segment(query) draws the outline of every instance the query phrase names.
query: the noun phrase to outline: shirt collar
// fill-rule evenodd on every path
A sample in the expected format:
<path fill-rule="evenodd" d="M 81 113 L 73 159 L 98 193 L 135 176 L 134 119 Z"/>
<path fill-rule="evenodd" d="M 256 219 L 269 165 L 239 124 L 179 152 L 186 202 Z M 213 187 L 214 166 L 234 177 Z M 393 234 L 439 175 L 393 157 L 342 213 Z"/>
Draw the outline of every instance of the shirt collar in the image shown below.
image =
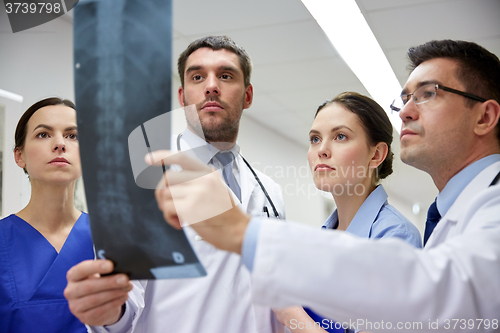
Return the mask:
<path fill-rule="evenodd" d="M 468 184 L 483 170 L 494 163 L 500 161 L 500 154 L 494 154 L 485 157 L 471 164 L 462 170 L 450 179 L 441 192 L 437 195 L 437 207 L 441 216 L 444 216 Z"/>
<path fill-rule="evenodd" d="M 186 128 L 182 134 L 182 138 L 191 148 L 192 153 L 194 153 L 196 157 L 204 163 L 209 164 L 212 159 L 220 150 L 214 146 L 204 140 L 187 128 Z M 232 152 L 236 159 L 239 153 L 240 149 L 237 143 L 229 150 L 227 150 Z M 188 151 L 188 155 L 191 155 Z"/>
<path fill-rule="evenodd" d="M 369 238 L 371 228 L 373 223 L 376 219 L 382 207 L 387 204 L 388 195 L 382 185 L 378 185 L 375 189 L 366 199 L 361 206 L 346 230 L 348 232 L 359 237 Z M 328 218 L 322 228 L 335 229 L 338 227 L 338 214 L 336 209 Z"/>
<path fill-rule="evenodd" d="M 337 229 L 338 225 L 338 214 L 337 209 L 335 209 L 325 222 L 322 227 L 324 229 Z"/>

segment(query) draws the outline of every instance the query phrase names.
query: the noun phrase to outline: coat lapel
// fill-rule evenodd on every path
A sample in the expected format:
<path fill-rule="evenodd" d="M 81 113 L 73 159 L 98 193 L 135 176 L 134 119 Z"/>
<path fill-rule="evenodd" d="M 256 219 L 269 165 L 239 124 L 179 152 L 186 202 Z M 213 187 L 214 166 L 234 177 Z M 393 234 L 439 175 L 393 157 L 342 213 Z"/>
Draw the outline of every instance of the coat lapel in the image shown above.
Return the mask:
<path fill-rule="evenodd" d="M 241 209 L 246 212 L 250 212 L 248 210 L 250 205 L 250 201 L 253 196 L 254 191 L 258 188 L 258 184 L 245 163 L 244 163 L 240 157 L 238 160 L 239 171 L 240 175 L 241 191 L 241 197 L 242 201 L 241 205 Z"/>

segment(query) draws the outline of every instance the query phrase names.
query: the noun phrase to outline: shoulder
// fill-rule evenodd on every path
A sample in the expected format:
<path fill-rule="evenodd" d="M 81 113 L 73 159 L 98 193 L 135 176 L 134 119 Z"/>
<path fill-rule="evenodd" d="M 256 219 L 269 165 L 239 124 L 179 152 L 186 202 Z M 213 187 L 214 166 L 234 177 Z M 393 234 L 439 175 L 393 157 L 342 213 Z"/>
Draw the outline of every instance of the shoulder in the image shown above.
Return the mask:
<path fill-rule="evenodd" d="M 12 245 L 12 240 L 20 237 L 24 239 L 27 231 L 32 228 L 27 223 L 23 223 L 23 220 L 15 215 L 16 214 L 12 214 L 6 217 L 5 217 L 0 220 L 0 249 L 10 248 Z M 1 253 L 4 250 L 0 250 Z"/>
<path fill-rule="evenodd" d="M 264 173 L 254 167 L 252 167 L 252 169 L 256 174 L 265 187 L 270 187 L 279 189 L 280 188 L 278 184 L 270 177 Z M 237 157 L 238 166 L 240 169 L 240 174 L 244 174 L 249 177 L 253 179 L 254 177 L 249 167 L 245 162 L 242 156 L 238 154 Z"/>
<path fill-rule="evenodd" d="M 276 208 L 282 217 L 285 217 L 285 208 L 283 195 L 282 188 L 271 177 L 256 169 L 252 168 L 262 184 L 269 196 L 272 200 Z M 243 160 L 243 158 L 239 155 L 238 162 L 240 167 L 240 176 L 249 177 L 258 188 L 259 186 L 257 181 L 252 173 L 250 169 Z"/>
<path fill-rule="evenodd" d="M 479 192 L 471 198 L 470 203 L 462 213 L 459 220 L 459 224 L 470 229 L 498 229 L 500 226 L 500 184 L 488 187 Z"/>
<path fill-rule="evenodd" d="M 11 214 L 11 215 L 5 217 L 1 219 L 0 218 L 0 223 L 5 223 L 13 221 L 16 216 L 15 214 Z"/>
<path fill-rule="evenodd" d="M 269 184 L 269 186 L 274 186 L 279 187 L 279 186 L 272 178 L 260 171 L 254 169 L 254 170 L 258 176 L 261 181 L 265 184 Z"/>
<path fill-rule="evenodd" d="M 86 213 L 82 211 L 80 216 L 79 219 L 80 219 L 84 222 L 88 224 L 89 222 L 89 215 Z"/>
<path fill-rule="evenodd" d="M 378 238 L 395 237 L 400 238 L 417 247 L 421 247 L 422 245 L 420 232 L 412 222 L 408 220 L 405 216 L 390 204 L 386 204 L 381 209 L 376 219 L 373 224 L 370 238 Z"/>
<path fill-rule="evenodd" d="M 91 234 L 90 227 L 89 215 L 86 213 L 82 211 L 80 216 L 77 221 L 74 228 L 78 229 L 76 230 L 81 230 L 90 235 Z"/>
<path fill-rule="evenodd" d="M 455 221 L 464 220 L 464 216 L 467 215 L 485 210 L 488 207 L 495 206 L 495 196 L 498 191 L 500 184 L 491 186 L 492 181 L 499 172 L 500 166 L 500 162 L 492 165 L 482 171 L 463 189 L 447 212 L 443 218 Z M 466 220 L 470 219 L 469 215 Z M 498 205 L 496 208 L 498 213 Z"/>
<path fill-rule="evenodd" d="M 280 207 L 283 207 L 283 209 L 277 208 L 282 212 L 280 213 L 284 213 L 284 203 L 282 188 L 270 177 L 263 173 L 258 170 L 254 170 L 265 188 L 273 200 L 277 200 Z"/>
<path fill-rule="evenodd" d="M 0 227 L 5 228 L 13 225 L 16 224 L 16 220 L 21 219 L 14 214 L 12 214 L 10 215 L 5 217 L 0 220 Z"/>

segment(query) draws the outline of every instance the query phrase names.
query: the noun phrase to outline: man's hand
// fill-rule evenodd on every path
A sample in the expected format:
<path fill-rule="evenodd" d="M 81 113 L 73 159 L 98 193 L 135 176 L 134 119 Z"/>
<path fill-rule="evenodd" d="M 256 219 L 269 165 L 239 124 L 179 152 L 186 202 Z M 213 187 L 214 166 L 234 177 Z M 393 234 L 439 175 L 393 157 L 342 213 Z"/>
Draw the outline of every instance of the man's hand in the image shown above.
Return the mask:
<path fill-rule="evenodd" d="M 163 213 L 165 220 L 174 227 L 178 229 L 186 225 L 190 225 L 206 241 L 221 249 L 234 252 L 241 253 L 241 248 L 244 236 L 250 217 L 244 213 L 235 205 L 231 192 L 218 173 L 207 166 L 181 153 L 175 153 L 168 151 L 158 151 L 146 156 L 146 162 L 155 165 L 159 165 L 163 163 L 168 165 L 175 164 L 182 167 L 182 171 L 169 170 L 165 172 L 164 179 L 159 183 L 155 194 L 159 208 Z"/>
<path fill-rule="evenodd" d="M 67 279 L 68 283 L 66 288 L 64 294 L 69 303 L 70 311 L 82 322 L 91 326 L 101 326 L 114 324 L 119 320 L 122 314 L 122 306 L 128 298 L 128 293 L 132 288 L 132 284 L 129 279 L 125 274 L 119 274 L 102 277 L 101 274 L 111 273 L 113 269 L 113 263 L 108 260 L 86 260 L 72 267 L 67 273 Z"/>

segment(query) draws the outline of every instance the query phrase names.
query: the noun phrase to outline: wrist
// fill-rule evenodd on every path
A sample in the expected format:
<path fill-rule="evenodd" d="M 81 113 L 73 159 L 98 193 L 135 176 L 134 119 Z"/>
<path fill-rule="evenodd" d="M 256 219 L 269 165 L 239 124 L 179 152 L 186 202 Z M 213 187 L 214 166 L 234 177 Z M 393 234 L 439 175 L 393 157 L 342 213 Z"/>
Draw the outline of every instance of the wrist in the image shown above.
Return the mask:
<path fill-rule="evenodd" d="M 121 307 L 120 313 L 117 319 L 115 320 L 111 323 L 103 325 L 104 327 L 113 325 L 117 323 L 123 316 L 125 314 L 126 308 L 126 303 L 124 303 Z"/>

